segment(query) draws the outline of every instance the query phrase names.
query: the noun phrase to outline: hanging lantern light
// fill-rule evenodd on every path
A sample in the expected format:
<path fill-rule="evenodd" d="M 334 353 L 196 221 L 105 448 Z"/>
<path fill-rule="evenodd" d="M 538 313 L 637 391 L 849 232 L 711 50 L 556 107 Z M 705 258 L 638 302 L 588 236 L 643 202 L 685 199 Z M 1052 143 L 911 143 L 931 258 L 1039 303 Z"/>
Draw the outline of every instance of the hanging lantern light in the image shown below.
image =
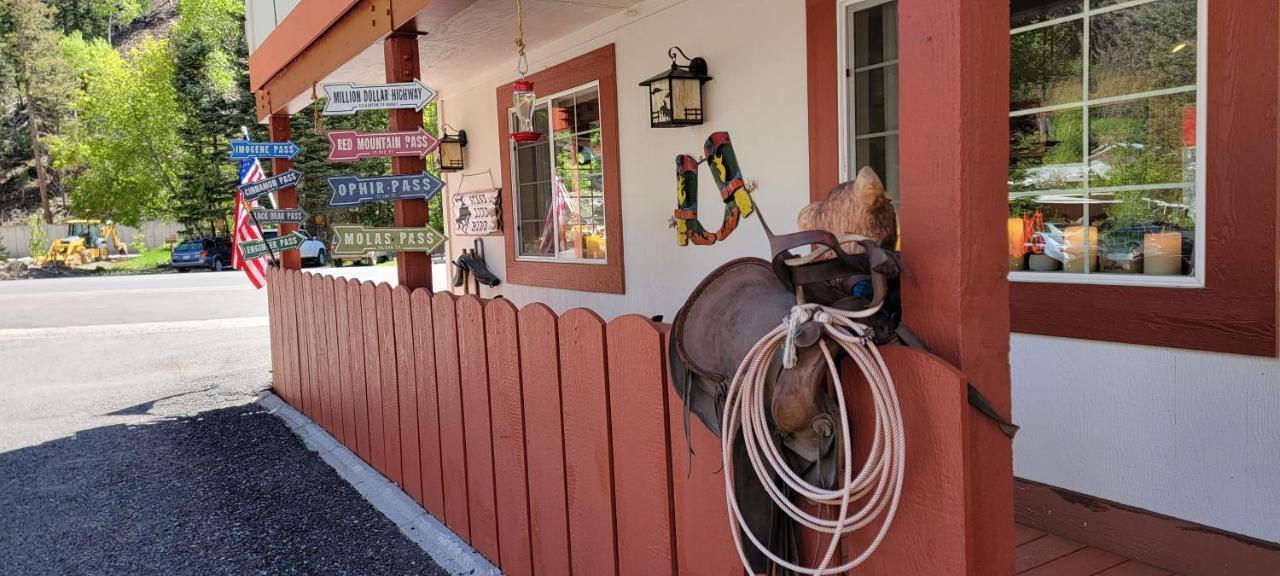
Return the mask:
<path fill-rule="evenodd" d="M 467 145 L 467 135 L 464 129 L 454 134 L 447 132 L 450 127 L 446 126 L 438 148 L 440 170 L 444 172 L 452 172 L 464 170 L 463 148 Z"/>
<path fill-rule="evenodd" d="M 684 127 L 703 124 L 704 118 L 703 95 L 702 85 L 712 79 L 708 74 L 707 62 L 701 57 L 690 58 L 677 46 L 669 49 L 668 53 L 671 63 L 670 69 L 639 84 L 649 89 L 651 127 L 656 128 Z M 687 64 L 678 64 L 677 55 L 685 60 Z"/>
<path fill-rule="evenodd" d="M 542 134 L 534 129 L 533 116 L 537 96 L 534 90 L 533 82 L 527 79 L 528 66 L 523 35 L 523 13 L 521 0 L 515 0 L 517 32 L 514 40 L 517 50 L 517 71 L 521 78 L 513 83 L 512 98 L 512 104 L 516 120 L 516 125 L 510 133 L 510 138 L 517 142 L 534 142 L 541 138 Z"/>

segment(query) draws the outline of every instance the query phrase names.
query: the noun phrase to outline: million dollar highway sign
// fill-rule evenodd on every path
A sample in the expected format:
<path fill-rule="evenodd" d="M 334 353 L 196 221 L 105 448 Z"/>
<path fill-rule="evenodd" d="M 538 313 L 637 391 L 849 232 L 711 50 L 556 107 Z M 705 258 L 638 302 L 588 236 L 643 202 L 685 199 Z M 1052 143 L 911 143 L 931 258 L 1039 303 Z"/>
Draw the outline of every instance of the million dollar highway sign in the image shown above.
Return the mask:
<path fill-rule="evenodd" d="M 411 82 L 369 85 L 356 85 L 349 83 L 336 83 L 322 85 L 327 99 L 322 115 L 351 115 L 360 110 L 383 109 L 413 109 L 419 111 L 436 97 L 436 92 L 417 79 Z"/>

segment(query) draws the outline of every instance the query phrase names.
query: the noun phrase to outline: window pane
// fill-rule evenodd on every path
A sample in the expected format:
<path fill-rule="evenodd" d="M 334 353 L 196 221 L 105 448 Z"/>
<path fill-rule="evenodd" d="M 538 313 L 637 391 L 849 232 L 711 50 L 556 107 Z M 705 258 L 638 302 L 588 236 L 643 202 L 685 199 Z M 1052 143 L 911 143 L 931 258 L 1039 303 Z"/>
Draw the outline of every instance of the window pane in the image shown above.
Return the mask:
<path fill-rule="evenodd" d="M 1195 201 L 1192 189 L 1184 189 L 1095 193 L 1093 197 L 1100 208 L 1094 217 L 1101 231 L 1099 248 L 1102 272 L 1115 274 L 1194 275 Z"/>
<path fill-rule="evenodd" d="M 573 132 L 577 133 L 600 129 L 600 102 L 598 88 L 592 88 L 577 93 L 575 99 L 575 114 L 576 122 Z"/>
<path fill-rule="evenodd" d="M 1084 271 L 1086 261 L 1092 261 L 1091 271 L 1096 270 L 1097 256 L 1097 231 L 1095 226 L 1087 234 L 1083 226 L 1085 204 L 1079 194 L 1019 196 L 1011 200 L 1009 233 L 1010 269 L 1047 272 L 1080 273 Z"/>
<path fill-rule="evenodd" d="M 1062 0 L 1046 2 L 1042 0 L 1011 0 L 1011 27 L 1016 28 L 1040 22 L 1059 18 L 1080 13 L 1083 7 L 1081 0 Z"/>
<path fill-rule="evenodd" d="M 600 132 L 595 131 L 556 140 L 556 180 L 558 188 L 565 198 L 567 209 L 560 213 L 560 228 L 563 241 L 559 257 L 569 259 L 604 258 L 603 167 L 603 159 L 600 154 Z M 599 236 L 598 240 L 588 243 L 586 236 Z"/>
<path fill-rule="evenodd" d="M 1009 183 L 1010 191 L 1059 189 L 1080 187 L 1084 180 L 1083 138 L 1082 111 L 1077 109 L 1011 117 L 1010 126 L 1010 162 Z"/>
<path fill-rule="evenodd" d="M 859 68 L 897 59 L 897 2 L 890 2 L 854 13 L 852 36 L 853 56 L 850 60 L 855 68 Z"/>
<path fill-rule="evenodd" d="M 1160 0 L 1100 14 L 1091 18 L 1090 49 L 1090 97 L 1098 98 L 1192 85 L 1196 83 L 1196 0 Z"/>
<path fill-rule="evenodd" d="M 859 165 L 850 172 L 854 173 L 863 166 L 871 166 L 881 178 L 887 192 L 896 202 L 898 198 L 898 175 L 899 171 L 898 150 L 898 135 L 892 135 L 866 138 L 861 138 L 856 141 L 856 148 L 855 153 Z"/>
<path fill-rule="evenodd" d="M 1194 154 L 1184 137 L 1187 132 L 1194 134 L 1195 93 L 1182 93 L 1091 108 L 1090 121 L 1090 163 L 1091 187 L 1102 187 L 1189 182 L 1194 181 Z"/>
<path fill-rule="evenodd" d="M 1010 72 L 1011 92 L 1011 110 L 1028 109 L 1083 101 L 1082 20 L 1075 20 L 1011 35 L 1011 68 Z"/>
<path fill-rule="evenodd" d="M 855 126 L 857 134 L 870 134 L 898 130 L 897 104 L 898 100 L 897 89 L 898 85 L 897 64 L 856 73 L 854 82 L 855 94 Z"/>

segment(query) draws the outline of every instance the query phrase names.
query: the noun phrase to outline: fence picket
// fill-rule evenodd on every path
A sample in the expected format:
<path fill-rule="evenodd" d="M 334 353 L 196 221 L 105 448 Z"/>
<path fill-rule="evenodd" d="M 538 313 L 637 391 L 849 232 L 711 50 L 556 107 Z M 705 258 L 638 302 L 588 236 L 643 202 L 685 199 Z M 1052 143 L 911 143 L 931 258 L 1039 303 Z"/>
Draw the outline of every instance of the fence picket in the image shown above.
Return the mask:
<path fill-rule="evenodd" d="M 297 316 L 297 303 L 293 286 L 296 278 L 296 273 L 291 271 L 278 271 L 278 279 L 281 300 L 284 304 L 282 308 L 284 341 L 284 348 L 286 356 L 286 386 L 291 403 L 295 408 L 302 409 L 303 403 L 301 388 L 301 378 L 299 372 L 299 354 Z"/>
<path fill-rule="evenodd" d="M 382 379 L 375 291 L 373 283 L 366 281 L 360 287 L 364 345 L 367 403 L 369 426 L 371 465 L 381 473 L 387 475 L 385 452 Z"/>
<path fill-rule="evenodd" d="M 440 438 L 440 417 L 437 394 L 437 368 L 431 294 L 426 289 L 415 289 L 410 296 L 416 370 L 416 391 L 418 411 L 419 446 L 423 506 L 439 519 L 445 518 Z"/>
<path fill-rule="evenodd" d="M 517 330 L 517 309 L 508 299 L 497 299 L 486 303 L 484 311 L 492 427 L 495 491 L 500 552 L 500 567 L 507 576 L 533 576 L 529 518 L 523 400 L 521 383 L 519 338 Z"/>
<path fill-rule="evenodd" d="M 564 439 L 562 425 L 559 349 L 556 315 L 544 304 L 530 304 L 518 312 L 518 327 L 525 416 L 526 447 L 532 553 L 535 574 L 542 576 L 570 574 L 570 546 L 568 536 L 568 515 L 566 495 Z"/>
<path fill-rule="evenodd" d="M 351 279 L 347 281 L 348 315 L 348 330 L 351 349 L 349 355 L 350 363 L 347 367 L 352 386 L 351 392 L 356 435 L 355 440 L 355 452 L 366 462 L 372 464 L 368 400 L 364 349 L 363 300 L 361 284 L 356 279 Z"/>
<path fill-rule="evenodd" d="M 665 377 L 666 357 L 662 334 L 646 317 L 631 315 L 615 319 L 606 326 L 609 402 L 613 443 L 619 573 L 624 576 L 672 574 L 674 569 L 673 538 L 670 499 L 669 452 Z"/>
<path fill-rule="evenodd" d="M 396 351 L 391 289 L 387 283 L 381 283 L 375 287 L 375 298 L 379 357 L 381 365 L 380 390 L 381 388 L 385 475 L 398 486 L 403 486 L 403 464 L 402 459 Z"/>
<path fill-rule="evenodd" d="M 352 344 L 351 344 L 348 284 L 344 278 L 334 278 L 332 282 L 334 306 L 334 331 L 337 365 L 333 376 L 339 387 L 339 403 L 341 426 L 344 433 L 343 444 L 353 452 L 356 452 L 358 443 L 354 412 L 353 385 L 350 372 Z"/>
<path fill-rule="evenodd" d="M 326 363 L 321 366 L 325 377 L 326 402 L 325 406 L 333 436 L 341 443 L 345 444 L 345 431 L 342 424 L 340 365 L 338 360 L 336 310 L 333 277 L 326 275 L 317 275 L 323 299 L 320 303 L 324 319 L 324 328 L 319 335 L 324 342 L 323 349 L 326 354 Z"/>
<path fill-rule="evenodd" d="M 494 486 L 493 447 L 491 434 L 490 405 L 483 305 L 475 296 L 466 296 L 456 301 L 460 374 L 461 378 L 466 447 L 468 492 L 471 544 L 485 557 L 496 563 L 500 561 L 500 556 Z"/>
<path fill-rule="evenodd" d="M 565 464 L 572 570 L 579 574 L 615 574 L 617 567 L 612 458 L 604 323 L 593 311 L 575 308 L 564 314 L 559 323 L 561 378 L 563 425 L 567 458 Z"/>
<path fill-rule="evenodd" d="M 415 345 L 411 320 L 410 292 L 401 285 L 392 290 L 392 313 L 394 321 L 395 343 L 395 360 L 397 371 L 400 441 L 403 483 L 406 492 L 417 502 L 422 503 L 422 490 L 416 388 L 417 379 L 414 352 Z"/>
<path fill-rule="evenodd" d="M 309 287 L 309 275 L 300 273 L 297 276 L 296 290 L 299 301 L 298 313 L 299 329 L 299 342 L 301 346 L 300 359 L 300 365 L 303 371 L 304 413 L 313 421 L 319 423 L 320 419 L 319 400 L 316 391 L 314 375 L 315 358 L 312 337 L 314 330 L 312 310 L 312 299 Z"/>
<path fill-rule="evenodd" d="M 442 472 L 444 480 L 445 522 L 462 540 L 471 541 L 466 460 L 466 447 L 461 390 L 458 341 L 456 322 L 456 305 L 452 293 L 442 292 L 434 295 L 432 300 L 437 366 L 437 392 L 439 405 Z"/>

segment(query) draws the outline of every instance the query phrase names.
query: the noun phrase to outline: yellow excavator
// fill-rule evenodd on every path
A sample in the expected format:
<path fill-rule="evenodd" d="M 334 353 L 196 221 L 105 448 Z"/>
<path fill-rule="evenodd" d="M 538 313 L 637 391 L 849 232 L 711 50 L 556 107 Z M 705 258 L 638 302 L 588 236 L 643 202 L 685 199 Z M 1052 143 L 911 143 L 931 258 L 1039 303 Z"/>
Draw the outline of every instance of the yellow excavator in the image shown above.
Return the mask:
<path fill-rule="evenodd" d="M 119 237 L 116 224 L 109 219 L 104 225 L 99 219 L 73 219 L 67 221 L 68 229 L 67 236 L 53 241 L 46 255 L 37 259 L 36 266 L 51 264 L 67 266 L 75 266 L 108 259 L 110 246 L 118 254 L 128 254 L 128 247 Z"/>

